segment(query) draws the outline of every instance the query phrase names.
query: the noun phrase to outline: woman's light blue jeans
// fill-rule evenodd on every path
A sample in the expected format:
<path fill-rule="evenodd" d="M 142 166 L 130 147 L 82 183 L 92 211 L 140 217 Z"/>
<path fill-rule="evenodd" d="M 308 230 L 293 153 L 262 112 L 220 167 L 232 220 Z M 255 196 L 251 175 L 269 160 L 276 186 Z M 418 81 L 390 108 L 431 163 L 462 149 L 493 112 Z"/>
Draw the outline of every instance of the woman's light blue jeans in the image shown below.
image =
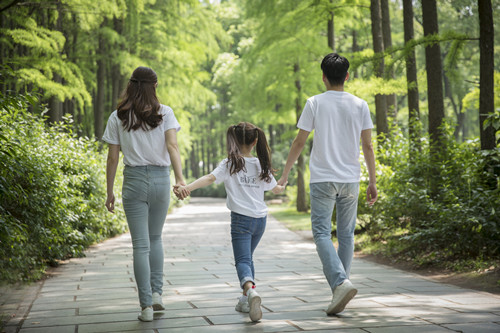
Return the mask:
<path fill-rule="evenodd" d="M 241 288 L 243 289 L 244 284 L 249 281 L 255 284 L 255 271 L 253 261 L 253 253 L 257 246 L 265 230 L 267 217 L 255 218 L 231 212 L 231 235 L 233 251 L 237 273 L 240 283 Z"/>
<path fill-rule="evenodd" d="M 156 292 L 162 295 L 163 279 L 163 255 L 162 232 L 168 209 L 170 198 L 170 182 L 169 167 L 151 166 L 143 166 L 135 167 L 125 166 L 122 193 L 123 205 L 132 240 L 134 273 L 137 285 L 140 303 L 141 307 L 152 306 L 152 293 Z"/>
<path fill-rule="evenodd" d="M 345 183 L 323 182 L 323 183 L 310 183 L 311 213 L 312 230 L 317 251 L 323 266 L 323 271 L 332 291 L 346 279 L 349 278 L 354 248 L 354 231 L 356 222 L 359 187 L 359 183 Z M 335 204 L 337 207 L 336 212 L 338 247 L 338 251 L 336 251 L 331 239 L 331 235 L 332 223 L 331 218 Z"/>

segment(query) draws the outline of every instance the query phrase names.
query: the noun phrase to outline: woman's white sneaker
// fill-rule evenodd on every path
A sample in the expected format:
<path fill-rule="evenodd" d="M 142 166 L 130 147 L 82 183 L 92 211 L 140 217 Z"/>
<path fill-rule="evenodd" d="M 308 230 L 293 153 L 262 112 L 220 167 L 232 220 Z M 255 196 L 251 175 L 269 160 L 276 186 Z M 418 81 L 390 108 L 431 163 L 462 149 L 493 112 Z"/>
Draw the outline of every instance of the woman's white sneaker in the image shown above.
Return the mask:
<path fill-rule="evenodd" d="M 162 297 L 159 293 L 155 292 L 152 295 L 152 301 L 153 305 L 152 306 L 154 311 L 158 311 L 165 310 L 165 308 L 162 301 Z"/>
<path fill-rule="evenodd" d="M 145 322 L 149 322 L 153 321 L 153 308 L 151 307 L 146 307 L 146 308 L 142 310 L 140 316 L 139 314 L 138 319 Z"/>

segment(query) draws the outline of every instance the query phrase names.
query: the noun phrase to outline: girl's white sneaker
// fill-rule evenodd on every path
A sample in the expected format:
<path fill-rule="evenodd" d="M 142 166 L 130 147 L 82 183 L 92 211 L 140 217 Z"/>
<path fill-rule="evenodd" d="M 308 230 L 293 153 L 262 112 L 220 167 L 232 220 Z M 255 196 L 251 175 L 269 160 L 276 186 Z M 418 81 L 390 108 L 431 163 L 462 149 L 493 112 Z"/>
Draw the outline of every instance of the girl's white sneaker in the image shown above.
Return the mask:
<path fill-rule="evenodd" d="M 152 295 L 152 306 L 154 311 L 158 311 L 165 310 L 165 308 L 162 301 L 162 297 L 159 293 L 155 292 Z"/>
<path fill-rule="evenodd" d="M 248 313 L 250 312 L 250 309 L 247 296 L 241 296 L 238 298 L 238 302 L 236 306 L 235 305 L 235 310 L 239 312 Z"/>
<path fill-rule="evenodd" d="M 252 288 L 247 291 L 248 301 L 250 309 L 249 314 L 251 320 L 255 322 L 260 320 L 262 317 L 261 302 L 261 298 L 257 292 L 256 293 L 255 288 Z"/>
<path fill-rule="evenodd" d="M 151 307 L 146 307 L 146 308 L 142 310 L 140 316 L 139 314 L 138 319 L 145 322 L 149 322 L 153 321 L 153 308 Z"/>

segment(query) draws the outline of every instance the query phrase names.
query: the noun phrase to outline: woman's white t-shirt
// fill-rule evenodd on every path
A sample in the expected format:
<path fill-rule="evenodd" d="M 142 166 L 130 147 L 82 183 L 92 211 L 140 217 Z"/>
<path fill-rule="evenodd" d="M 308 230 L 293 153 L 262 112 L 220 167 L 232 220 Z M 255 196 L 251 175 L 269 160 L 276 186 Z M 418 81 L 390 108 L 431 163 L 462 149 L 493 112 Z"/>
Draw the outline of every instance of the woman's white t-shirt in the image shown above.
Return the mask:
<path fill-rule="evenodd" d="M 180 130 L 180 126 L 171 108 L 161 104 L 159 112 L 164 116 L 161 124 L 155 128 L 147 131 L 140 128 L 136 130 L 126 131 L 120 119 L 118 118 L 116 109 L 109 117 L 105 131 L 102 140 L 110 144 L 120 145 L 124 156 L 124 164 L 130 166 L 144 166 L 148 165 L 163 166 L 170 166 L 171 162 L 167 147 L 165 136 L 165 132 L 170 129 Z"/>
<path fill-rule="evenodd" d="M 361 131 L 373 128 L 373 126 L 367 102 L 347 92 L 329 90 L 324 93 L 314 96 L 308 99 L 296 127 L 309 132 L 315 130 L 310 160 L 310 183 L 327 182 L 352 183 L 360 181 L 360 164 L 359 160 Z"/>
<path fill-rule="evenodd" d="M 254 157 L 245 157 L 245 167 L 246 171 L 243 170 L 230 176 L 230 168 L 227 157 L 219 165 L 211 174 L 215 176 L 217 184 L 224 182 L 227 195 L 226 204 L 229 210 L 236 213 L 247 216 L 257 218 L 266 217 L 268 209 L 264 201 L 264 192 L 273 189 L 277 184 L 275 178 L 271 175 L 271 182 L 266 182 L 260 179 L 261 167 L 258 158 Z"/>

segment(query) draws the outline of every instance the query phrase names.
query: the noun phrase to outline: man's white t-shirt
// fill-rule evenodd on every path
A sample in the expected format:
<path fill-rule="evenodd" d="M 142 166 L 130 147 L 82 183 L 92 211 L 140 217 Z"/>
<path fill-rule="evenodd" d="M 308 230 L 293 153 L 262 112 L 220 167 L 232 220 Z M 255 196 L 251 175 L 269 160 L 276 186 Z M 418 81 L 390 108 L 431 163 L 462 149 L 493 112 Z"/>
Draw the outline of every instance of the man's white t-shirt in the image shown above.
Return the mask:
<path fill-rule="evenodd" d="M 170 129 L 180 130 L 180 126 L 171 108 L 162 104 L 159 111 L 163 116 L 162 123 L 154 129 L 145 131 L 141 128 L 135 130 L 126 131 L 120 119 L 118 118 L 116 109 L 109 117 L 105 131 L 102 140 L 110 144 L 120 145 L 124 156 L 124 164 L 130 166 L 144 166 L 148 165 L 163 166 L 170 166 L 171 163 L 165 138 L 165 132 Z"/>
<path fill-rule="evenodd" d="M 297 125 L 298 128 L 310 132 L 314 130 L 313 146 L 310 159 L 310 183 L 327 182 L 352 183 L 360 181 L 360 164 L 359 160 L 361 131 L 373 128 L 373 126 L 367 102 L 349 93 L 329 90 L 321 94 L 309 98 L 306 103 Z"/>
<path fill-rule="evenodd" d="M 245 157 L 245 167 L 246 171 L 243 170 L 230 176 L 230 167 L 227 162 L 227 158 L 222 161 L 219 165 L 211 174 L 215 176 L 217 184 L 224 182 L 227 195 L 226 204 L 229 210 L 236 213 L 247 216 L 257 218 L 266 217 L 268 209 L 264 201 L 264 192 L 273 189 L 277 184 L 275 179 L 271 174 L 271 182 L 266 182 L 260 179 L 261 167 L 258 158 L 254 157 Z"/>

